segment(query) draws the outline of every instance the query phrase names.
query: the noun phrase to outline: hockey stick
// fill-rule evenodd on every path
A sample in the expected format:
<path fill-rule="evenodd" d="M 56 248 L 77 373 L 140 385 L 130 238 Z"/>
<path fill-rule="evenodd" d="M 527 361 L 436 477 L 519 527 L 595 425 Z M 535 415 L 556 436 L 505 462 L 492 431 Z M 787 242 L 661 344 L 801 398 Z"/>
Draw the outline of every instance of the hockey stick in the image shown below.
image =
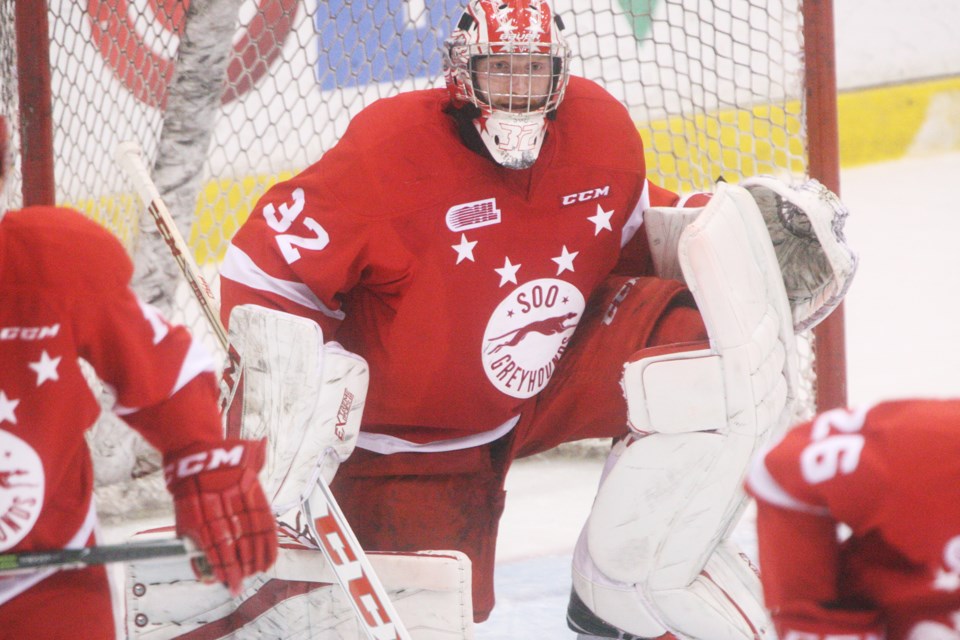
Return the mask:
<path fill-rule="evenodd" d="M 307 526 L 334 572 L 338 582 L 345 593 L 369 640 L 410 640 L 410 635 L 400 620 L 393 604 L 323 478 L 318 476 L 316 484 L 299 507 L 308 522 Z M 205 316 L 233 362 L 235 356 L 231 352 L 226 330 L 220 320 L 218 302 L 207 285 L 190 253 L 143 160 L 139 145 L 133 141 L 119 144 L 115 154 L 118 164 L 132 182 L 164 237 L 180 268 L 204 310 Z M 315 509 L 319 513 L 321 534 L 312 516 Z"/>
<path fill-rule="evenodd" d="M 142 158 L 140 146 L 134 142 L 123 142 L 118 145 L 115 151 L 115 159 L 132 182 L 142 200 L 191 288 L 220 344 L 229 353 L 227 333 L 219 319 L 219 305 L 210 287 L 202 275 L 187 244 L 182 237 L 153 180 Z"/>
<path fill-rule="evenodd" d="M 75 569 L 110 563 L 150 560 L 174 557 L 199 557 L 203 554 L 187 541 L 175 538 L 166 540 L 141 542 L 70 549 L 61 549 L 49 551 L 30 551 L 0 554 L 0 574 L 28 572 L 44 568 Z"/>

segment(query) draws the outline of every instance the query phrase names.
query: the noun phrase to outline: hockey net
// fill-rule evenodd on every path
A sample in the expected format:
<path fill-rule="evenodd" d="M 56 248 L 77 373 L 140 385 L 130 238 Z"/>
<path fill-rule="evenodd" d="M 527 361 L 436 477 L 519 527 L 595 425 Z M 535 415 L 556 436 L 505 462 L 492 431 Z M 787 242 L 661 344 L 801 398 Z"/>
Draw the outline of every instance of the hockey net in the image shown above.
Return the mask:
<path fill-rule="evenodd" d="M 113 230 L 135 256 L 137 291 L 221 351 L 165 248 L 113 160 L 113 148 L 122 141 L 138 140 L 166 202 L 215 291 L 218 285 L 217 270 L 227 244 L 266 187 L 305 168 L 333 146 L 355 114 L 375 100 L 410 89 L 443 86 L 440 45 L 462 10 L 462 0 L 82 0 L 0 0 L 0 108 L 28 132 L 32 102 L 48 98 L 17 90 L 17 69 L 25 73 L 16 55 L 14 6 L 25 20 L 48 20 L 53 143 L 48 160 L 53 166 L 56 203 L 74 206 Z M 810 129 L 825 116 L 812 112 L 835 99 L 829 81 L 824 95 L 811 80 L 825 68 L 831 81 L 832 50 L 811 46 L 811 20 L 830 24 L 830 2 L 817 2 L 815 11 L 798 0 L 556 0 L 553 6 L 566 25 L 565 34 L 574 50 L 573 73 L 597 80 L 628 107 L 645 141 L 649 176 L 656 183 L 679 192 L 709 189 L 720 176 L 730 182 L 763 172 L 797 183 L 815 171 L 816 158 L 835 158 L 834 142 Z M 94 440 L 100 489 L 109 492 L 100 505 L 144 503 L 148 492 L 128 483 L 131 476 L 156 477 L 156 460 L 137 438 L 101 423 Z M 842 381 L 842 361 L 825 364 L 825 350 L 808 339 L 804 343 L 806 397 L 801 412 L 808 416 L 817 404 L 817 381 L 830 371 Z M 31 194 L 31 174 L 16 165 L 10 205 L 22 205 L 21 182 Z M 42 37 L 30 45 L 42 49 Z"/>

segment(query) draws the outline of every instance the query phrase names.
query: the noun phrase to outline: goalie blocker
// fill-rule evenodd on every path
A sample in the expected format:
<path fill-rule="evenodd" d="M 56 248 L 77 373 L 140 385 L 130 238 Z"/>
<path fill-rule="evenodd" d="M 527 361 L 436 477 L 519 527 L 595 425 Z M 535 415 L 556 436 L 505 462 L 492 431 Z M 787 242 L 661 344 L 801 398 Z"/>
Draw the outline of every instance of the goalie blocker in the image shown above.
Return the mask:
<path fill-rule="evenodd" d="M 353 453 L 366 397 L 369 374 L 365 360 L 333 342 L 324 343 L 321 328 L 308 319 L 253 305 L 243 305 L 232 310 L 230 321 L 231 362 L 239 365 L 235 381 L 227 391 L 227 431 L 248 438 L 266 439 L 268 446 L 261 481 L 286 542 L 281 548 L 275 569 L 247 580 L 241 593 L 234 597 L 224 588 L 198 589 L 196 581 L 184 571 L 184 560 L 130 564 L 126 577 L 127 632 L 130 638 L 173 638 L 190 631 L 212 638 L 307 637 L 356 638 L 372 636 L 387 638 L 410 637 L 399 628 L 401 618 L 421 640 L 472 637 L 469 558 L 457 551 L 399 554 L 365 554 L 328 534 L 318 534 L 303 506 L 319 484 L 330 483 L 340 463 Z M 355 605 L 358 597 L 372 619 L 361 622 Z M 334 563 L 318 548 L 319 544 L 338 550 Z M 341 585 L 344 566 L 353 578 L 347 591 Z"/>
<path fill-rule="evenodd" d="M 369 372 L 364 358 L 343 349 L 337 342 L 324 343 L 321 328 L 311 320 L 255 305 L 243 305 L 232 310 L 229 326 L 230 346 L 241 365 L 234 389 L 228 391 L 227 434 L 237 433 L 246 438 L 267 438 L 269 443 L 263 481 L 265 491 L 275 514 L 281 516 L 298 507 L 313 489 L 320 474 L 328 484 L 340 463 L 351 454 L 356 444 L 369 380 Z"/>
<path fill-rule="evenodd" d="M 697 302 L 710 338 L 707 344 L 641 350 L 625 366 L 622 380 L 632 434 L 611 451 L 591 514 L 578 542 L 574 558 L 574 587 L 567 621 L 583 638 L 602 637 L 652 638 L 672 636 L 705 640 L 774 638 L 774 631 L 762 603 L 760 585 L 754 570 L 727 538 L 747 502 L 740 483 L 756 448 L 789 425 L 799 384 L 794 330 L 812 327 L 840 302 L 856 268 L 856 258 L 843 241 L 842 227 L 846 212 L 834 195 L 815 182 L 795 191 L 769 178 L 755 178 L 742 187 L 722 183 L 704 210 L 651 209 L 645 219 L 659 274 L 685 280 Z"/>

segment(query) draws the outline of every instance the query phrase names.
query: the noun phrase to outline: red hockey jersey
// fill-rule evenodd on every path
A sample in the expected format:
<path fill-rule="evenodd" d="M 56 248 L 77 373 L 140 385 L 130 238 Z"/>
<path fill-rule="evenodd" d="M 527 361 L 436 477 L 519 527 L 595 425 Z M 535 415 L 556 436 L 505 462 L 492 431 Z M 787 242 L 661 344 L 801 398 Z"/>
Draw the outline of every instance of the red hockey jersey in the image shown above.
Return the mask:
<path fill-rule="evenodd" d="M 103 228 L 74 211 L 49 206 L 7 212 L 0 221 L 0 434 L 0 552 L 85 546 L 95 518 L 91 504 L 94 474 L 84 435 L 101 410 L 81 371 L 78 358 L 86 360 L 117 395 L 116 412 L 162 451 L 173 451 L 194 443 L 221 439 L 213 361 L 190 337 L 184 328 L 170 326 L 155 309 L 141 302 L 127 286 L 133 268 L 120 243 Z"/>
<path fill-rule="evenodd" d="M 677 196 L 647 184 L 641 139 L 627 111 L 609 94 L 589 81 L 573 77 L 535 165 L 525 170 L 510 170 L 469 149 L 460 138 L 445 89 L 415 91 L 376 102 L 355 117 L 340 142 L 315 165 L 268 190 L 233 240 L 221 271 L 224 321 L 234 305 L 254 303 L 314 318 L 326 335 L 368 359 L 371 374 L 363 430 L 386 433 L 418 443 L 441 440 L 492 430 L 507 422 L 547 383 L 595 287 L 616 268 L 628 243 L 642 270 L 649 269 L 649 255 L 638 231 L 646 206 L 673 204 Z"/>
<path fill-rule="evenodd" d="M 851 611 L 875 612 L 889 640 L 906 640 L 918 625 L 943 626 L 960 633 L 960 573 L 960 400 L 914 400 L 883 403 L 864 411 L 833 410 L 792 430 L 754 464 L 746 488 L 757 498 L 760 566 L 767 603 L 777 620 L 815 620 L 822 632 L 847 630 Z M 840 537 L 838 522 L 849 532 Z"/>

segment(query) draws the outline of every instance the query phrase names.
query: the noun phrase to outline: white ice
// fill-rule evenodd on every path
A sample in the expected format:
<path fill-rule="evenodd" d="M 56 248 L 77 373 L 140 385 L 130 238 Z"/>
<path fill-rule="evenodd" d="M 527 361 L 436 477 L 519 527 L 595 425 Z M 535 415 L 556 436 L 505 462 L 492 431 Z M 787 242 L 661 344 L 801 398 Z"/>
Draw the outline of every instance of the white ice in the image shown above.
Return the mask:
<path fill-rule="evenodd" d="M 841 197 L 852 213 L 847 225 L 848 240 L 860 255 L 860 268 L 845 303 L 848 386 L 849 405 L 860 405 L 891 398 L 956 395 L 960 392 L 960 334 L 958 322 L 960 287 L 960 253 L 955 246 L 960 238 L 960 212 L 955 181 L 960 174 L 960 153 L 949 153 L 842 170 Z M 570 586 L 570 563 L 573 546 L 591 503 L 599 477 L 602 460 L 541 459 L 517 462 L 507 479 L 508 497 L 497 546 L 497 605 L 490 619 L 477 627 L 477 640 L 540 639 L 561 640 L 575 638 L 564 622 Z M 739 532 L 748 543 L 749 531 Z"/>

